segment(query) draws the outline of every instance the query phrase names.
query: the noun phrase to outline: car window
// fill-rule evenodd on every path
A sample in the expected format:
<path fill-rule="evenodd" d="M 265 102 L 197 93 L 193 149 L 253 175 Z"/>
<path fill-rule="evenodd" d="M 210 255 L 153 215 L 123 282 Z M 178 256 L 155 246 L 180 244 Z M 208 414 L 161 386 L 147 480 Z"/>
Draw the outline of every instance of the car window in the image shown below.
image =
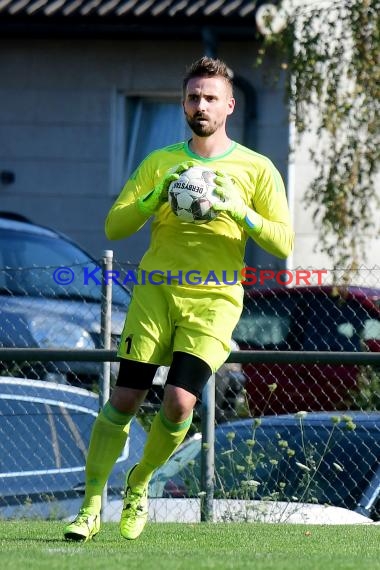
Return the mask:
<path fill-rule="evenodd" d="M 281 317 L 277 315 L 243 315 L 235 331 L 234 338 L 241 341 L 245 341 L 249 340 L 251 344 L 262 346 L 270 345 L 272 344 L 277 345 L 285 342 L 290 330 L 290 318 L 286 316 Z"/>
<path fill-rule="evenodd" d="M 0 403 L 0 433 L 10 435 L 0 443 L 0 475 L 23 472 L 53 470 L 72 469 L 84 466 L 89 436 L 95 416 L 94 412 L 75 405 L 65 406 L 48 402 L 29 401 L 25 398 L 21 400 L 7 399 L 1 394 Z"/>
<path fill-rule="evenodd" d="M 78 298 L 98 302 L 101 298 L 101 272 L 97 269 L 100 265 L 78 247 L 62 238 L 58 238 L 9 231 L 0 233 L 0 249 L 2 257 L 2 267 L 8 268 L 0 272 L 0 288 L 9 294 L 59 298 Z M 59 267 L 68 267 L 74 272 L 72 282 L 64 285 L 57 283 L 54 278 L 54 269 Z M 113 285 L 113 302 L 126 306 L 129 301 L 129 293 L 117 283 Z"/>
<path fill-rule="evenodd" d="M 292 312 L 295 304 L 293 300 L 288 298 L 280 299 L 273 298 L 269 299 L 263 297 L 254 301 L 250 299 L 246 300 L 245 306 L 240 319 L 233 334 L 233 337 L 239 345 L 246 343 L 254 347 L 263 348 L 274 345 L 280 345 L 284 343 L 290 343 L 289 336 L 292 324 Z"/>

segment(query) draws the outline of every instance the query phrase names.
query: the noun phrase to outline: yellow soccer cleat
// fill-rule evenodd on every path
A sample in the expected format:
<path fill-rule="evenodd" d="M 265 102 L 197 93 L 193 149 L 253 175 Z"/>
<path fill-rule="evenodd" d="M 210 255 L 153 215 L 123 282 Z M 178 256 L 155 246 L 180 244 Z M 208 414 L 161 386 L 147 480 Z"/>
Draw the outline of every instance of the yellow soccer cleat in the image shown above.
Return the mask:
<path fill-rule="evenodd" d="M 148 516 L 147 486 L 142 491 L 132 490 L 128 485 L 129 476 L 133 468 L 129 471 L 126 477 L 126 489 L 120 523 L 120 532 L 122 537 L 126 539 L 133 540 L 137 538 L 143 530 L 146 524 Z"/>
<path fill-rule="evenodd" d="M 96 536 L 100 529 L 100 514 L 94 514 L 85 509 L 81 509 L 75 519 L 65 527 L 64 534 L 64 538 L 69 541 L 77 541 L 86 542 Z"/>

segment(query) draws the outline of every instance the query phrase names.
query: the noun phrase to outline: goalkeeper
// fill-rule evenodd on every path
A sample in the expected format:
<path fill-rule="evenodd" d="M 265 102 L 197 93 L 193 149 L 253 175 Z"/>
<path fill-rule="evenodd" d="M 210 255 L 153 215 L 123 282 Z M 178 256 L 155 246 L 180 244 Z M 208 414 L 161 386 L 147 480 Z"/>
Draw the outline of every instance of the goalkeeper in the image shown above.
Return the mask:
<path fill-rule="evenodd" d="M 231 140 L 226 132 L 226 121 L 233 112 L 235 104 L 231 74 L 225 63 L 219 60 L 203 57 L 189 68 L 183 82 L 183 107 L 186 120 L 192 132 L 190 140 L 169 146 L 153 152 L 141 163 L 126 184 L 107 216 L 105 227 L 107 237 L 112 240 L 125 238 L 136 232 L 153 216 L 150 246 L 140 262 L 140 269 L 149 273 L 160 269 L 160 275 L 170 276 L 164 284 L 135 284 L 118 351 L 121 360 L 118 378 L 110 399 L 100 412 L 94 424 L 87 458 L 85 498 L 78 515 L 64 530 L 66 540 L 88 541 L 99 532 L 102 491 L 112 469 L 126 442 L 131 422 L 147 395 L 158 367 L 162 365 L 170 366 L 161 407 L 154 420 L 139 462 L 126 475 L 124 506 L 121 514 L 120 531 L 123 538 L 135 539 L 141 534 L 148 517 L 147 489 L 153 471 L 164 464 L 184 439 L 191 424 L 193 408 L 210 376 L 224 363 L 230 353 L 230 340 L 241 313 L 243 300 L 243 287 L 232 278 L 244 267 L 244 255 L 247 238 L 251 238 L 266 251 L 280 258 L 286 258 L 293 249 L 293 236 L 285 190 L 280 175 L 269 159 Z M 217 173 L 216 182 L 220 201 L 212 207 L 220 213 L 211 223 L 199 225 L 181 222 L 171 211 L 167 197 L 169 184 L 192 165 L 203 165 Z M 195 269 L 203 276 L 202 285 L 183 284 L 178 277 Z M 203 284 L 211 268 L 217 279 L 214 283 Z"/>

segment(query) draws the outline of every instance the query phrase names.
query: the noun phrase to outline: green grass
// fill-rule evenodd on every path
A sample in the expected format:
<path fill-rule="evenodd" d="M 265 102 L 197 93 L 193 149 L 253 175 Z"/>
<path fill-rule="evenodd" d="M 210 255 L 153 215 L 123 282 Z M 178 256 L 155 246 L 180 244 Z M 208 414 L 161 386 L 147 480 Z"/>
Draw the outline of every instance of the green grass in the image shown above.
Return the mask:
<path fill-rule="evenodd" d="M 117 523 L 103 524 L 101 532 L 95 540 L 85 544 L 67 543 L 62 540 L 63 523 L 42 521 L 0 521 L 0 569 L 5 570 L 72 570 L 193 570 L 204 569 L 227 570 L 321 570 L 380 570 L 380 526 L 359 525 L 355 526 L 328 526 L 260 524 L 247 523 L 189 524 L 149 524 L 141 537 L 135 541 L 126 541 L 119 537 Z"/>

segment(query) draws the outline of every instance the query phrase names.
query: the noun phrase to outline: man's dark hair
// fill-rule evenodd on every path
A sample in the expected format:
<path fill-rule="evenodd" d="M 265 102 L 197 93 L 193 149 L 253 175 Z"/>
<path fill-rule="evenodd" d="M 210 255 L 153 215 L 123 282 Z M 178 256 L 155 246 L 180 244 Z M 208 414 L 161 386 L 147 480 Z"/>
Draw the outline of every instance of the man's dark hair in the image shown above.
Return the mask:
<path fill-rule="evenodd" d="M 189 80 L 195 77 L 222 77 L 230 87 L 233 94 L 233 73 L 223 61 L 219 59 L 215 59 L 205 56 L 204 56 L 192 64 L 187 70 L 187 72 L 183 80 L 183 92 L 185 92 Z"/>

